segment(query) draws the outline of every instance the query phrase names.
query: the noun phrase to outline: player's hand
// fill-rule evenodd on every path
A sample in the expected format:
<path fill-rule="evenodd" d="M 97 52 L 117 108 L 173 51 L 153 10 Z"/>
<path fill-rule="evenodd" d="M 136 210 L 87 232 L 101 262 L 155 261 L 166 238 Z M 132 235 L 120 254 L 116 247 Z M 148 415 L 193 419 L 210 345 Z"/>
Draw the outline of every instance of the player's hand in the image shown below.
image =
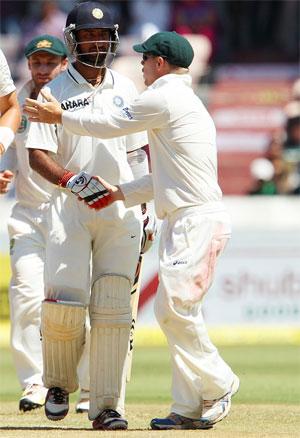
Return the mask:
<path fill-rule="evenodd" d="M 88 204 L 90 208 L 97 210 L 99 210 L 109 205 L 118 200 L 124 200 L 124 196 L 121 190 L 118 186 L 115 186 L 110 184 L 102 178 L 98 176 L 93 176 L 94 179 L 97 180 L 98 184 L 105 188 L 105 189 L 108 193 L 107 197 L 103 200 L 98 201 L 94 202 Z M 86 202 L 85 198 L 84 201 Z"/>
<path fill-rule="evenodd" d="M 3 194 L 8 192 L 9 188 L 8 189 L 8 184 L 12 182 L 11 181 L 14 175 L 10 170 L 5 170 L 2 172 L 0 172 L 0 194 Z"/>
<path fill-rule="evenodd" d="M 63 111 L 59 102 L 48 92 L 44 90 L 41 90 L 41 94 L 47 102 L 41 102 L 33 99 L 27 98 L 24 105 L 23 109 L 25 113 L 29 116 L 29 121 L 34 122 L 39 122 L 51 124 L 62 124 L 62 113 Z"/>
<path fill-rule="evenodd" d="M 98 210 L 105 207 L 113 202 L 110 196 L 110 192 L 103 185 L 99 180 L 98 177 L 92 176 L 83 171 L 78 174 L 74 174 L 69 171 L 62 179 L 60 185 L 70 190 L 74 194 L 78 197 L 78 200 L 83 201 L 91 208 Z"/>
<path fill-rule="evenodd" d="M 141 207 L 142 207 L 143 227 L 143 232 L 141 244 L 141 253 L 143 254 L 149 250 L 152 246 L 154 242 L 156 234 L 157 234 L 157 226 L 156 222 L 155 215 L 148 212 L 146 204 L 142 204 Z"/>

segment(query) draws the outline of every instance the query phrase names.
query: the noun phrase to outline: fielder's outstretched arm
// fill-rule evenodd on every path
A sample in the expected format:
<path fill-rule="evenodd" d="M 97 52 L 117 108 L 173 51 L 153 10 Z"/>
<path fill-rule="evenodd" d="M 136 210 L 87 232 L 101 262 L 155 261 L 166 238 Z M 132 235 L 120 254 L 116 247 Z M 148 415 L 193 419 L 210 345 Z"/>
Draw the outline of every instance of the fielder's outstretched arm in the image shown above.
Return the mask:
<path fill-rule="evenodd" d="M 164 97 L 154 90 L 148 90 L 143 93 L 127 107 L 121 108 L 118 114 L 103 115 L 95 113 L 92 114 L 85 111 L 81 111 L 71 112 L 62 110 L 59 102 L 48 92 L 42 90 L 41 94 L 47 102 L 42 102 L 30 99 L 26 99 L 26 104 L 24 108 L 25 113 L 29 115 L 29 120 L 33 122 L 39 122 L 52 124 L 57 123 L 63 124 L 71 133 L 83 136 L 99 137 L 105 139 L 112 138 L 160 127 L 168 120 L 168 106 Z"/>

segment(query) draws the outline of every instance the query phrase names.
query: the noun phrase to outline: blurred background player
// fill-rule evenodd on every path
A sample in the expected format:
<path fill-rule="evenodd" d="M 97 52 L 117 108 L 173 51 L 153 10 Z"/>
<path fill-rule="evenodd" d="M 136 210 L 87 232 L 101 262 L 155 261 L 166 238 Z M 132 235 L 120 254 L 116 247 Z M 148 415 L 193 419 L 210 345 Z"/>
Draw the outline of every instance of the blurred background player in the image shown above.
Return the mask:
<path fill-rule="evenodd" d="M 84 203 L 79 204 L 76 196 L 82 189 L 89 190 L 94 199 L 93 187 L 97 189 L 97 182 L 90 175 L 101 174 L 117 184 L 131 180 L 148 172 L 147 154 L 140 148 L 147 143 L 146 135 L 141 133 L 107 141 L 90 137 L 80 137 L 58 127 L 41 124 L 31 126 L 26 146 L 29 150 L 30 162 L 33 169 L 57 186 L 53 193 L 51 201 L 51 218 L 46 260 L 46 299 L 43 304 L 42 317 L 42 336 L 45 386 L 49 388 L 45 406 L 45 413 L 50 420 L 60 420 L 67 415 L 69 407 L 69 393 L 75 392 L 78 386 L 76 370 L 85 334 L 84 319 L 85 308 L 89 303 L 91 328 L 90 371 L 91 384 L 89 417 L 95 429 L 127 429 L 127 422 L 124 416 L 126 372 L 131 322 L 130 294 L 141 247 L 142 217 L 140 207 L 126 209 L 121 202 L 102 212 L 90 211 Z M 118 26 L 105 6 L 97 2 L 84 2 L 76 6 L 68 15 L 65 30 L 65 40 L 75 62 L 67 70 L 48 85 L 51 91 L 66 111 L 76 111 L 83 108 L 87 111 L 114 113 L 135 98 L 137 93 L 133 82 L 109 69 L 118 45 Z M 90 276 L 90 261 L 92 257 L 92 271 Z"/>
<path fill-rule="evenodd" d="M 2 155 L 12 142 L 16 131 L 17 131 L 20 121 L 20 110 L 17 99 L 16 88 L 11 77 L 10 70 L 5 57 L 1 49 L 0 50 L 0 155 Z"/>
<path fill-rule="evenodd" d="M 270 195 L 274 194 L 287 195 L 299 194 L 300 190 L 300 78 L 293 83 L 291 99 L 284 108 L 284 124 L 281 130 L 272 133 L 271 137 L 263 156 L 253 160 L 250 165 L 250 171 L 254 181 L 253 186 L 249 192 L 252 195 Z"/>
<path fill-rule="evenodd" d="M 10 240 L 10 251 L 12 275 L 9 292 L 11 327 L 11 340 L 12 354 L 18 377 L 23 393 L 19 403 L 20 410 L 27 411 L 43 405 L 47 391 L 42 382 L 42 355 L 40 337 L 40 323 L 41 303 L 44 297 L 44 269 L 46 234 L 48 229 L 47 220 L 47 213 L 53 186 L 29 167 L 28 152 L 25 147 L 30 123 L 24 113 L 14 141 L 8 149 L 1 161 L 0 186 L 0 192 L 4 193 L 8 190 L 7 186 L 15 172 L 16 200 L 8 225 Z M 21 106 L 27 97 L 36 98 L 41 88 L 67 68 L 67 53 L 66 48 L 62 41 L 55 37 L 46 34 L 37 37 L 28 43 L 25 49 L 25 55 L 28 60 L 28 67 L 32 77 L 23 87 L 17 95 Z M 82 382 L 83 389 L 89 390 L 88 369 L 88 357 L 86 354 L 82 366 Z M 86 408 L 86 400 L 84 404 L 79 403 L 78 409 Z M 84 392 L 84 400 L 89 398 Z"/>

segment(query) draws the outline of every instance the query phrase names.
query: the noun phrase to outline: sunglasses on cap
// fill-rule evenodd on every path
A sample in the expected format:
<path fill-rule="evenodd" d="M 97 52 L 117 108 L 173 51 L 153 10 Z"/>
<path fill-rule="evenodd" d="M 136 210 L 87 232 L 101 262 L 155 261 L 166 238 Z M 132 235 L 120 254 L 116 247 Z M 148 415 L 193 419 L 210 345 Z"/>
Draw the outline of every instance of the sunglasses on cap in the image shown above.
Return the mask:
<path fill-rule="evenodd" d="M 150 57 L 151 58 L 155 56 L 151 54 L 147 54 L 143 53 L 142 57 L 143 61 L 147 61 Z"/>
<path fill-rule="evenodd" d="M 148 53 L 148 54 L 143 53 L 142 57 L 143 61 L 147 61 L 150 58 L 152 58 L 160 56 L 164 59 L 168 59 L 165 57 L 160 55 L 156 55 Z"/>

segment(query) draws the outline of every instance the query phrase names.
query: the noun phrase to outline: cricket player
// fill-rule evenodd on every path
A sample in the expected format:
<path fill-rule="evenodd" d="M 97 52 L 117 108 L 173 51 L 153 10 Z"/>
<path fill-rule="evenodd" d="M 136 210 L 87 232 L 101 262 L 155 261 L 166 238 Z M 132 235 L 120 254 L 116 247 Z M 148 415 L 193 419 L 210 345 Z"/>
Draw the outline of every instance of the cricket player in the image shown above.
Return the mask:
<path fill-rule="evenodd" d="M 50 197 L 54 186 L 32 170 L 29 165 L 28 152 L 25 148 L 30 123 L 26 115 L 22 115 L 22 120 L 13 143 L 9 146 L 1 161 L 0 184 L 0 193 L 5 193 L 8 189 L 8 185 L 15 172 L 16 200 L 8 224 L 12 275 L 9 292 L 11 327 L 11 342 L 12 354 L 18 377 L 23 393 L 19 403 L 19 410 L 28 411 L 44 405 L 47 389 L 43 386 L 42 377 L 42 348 L 40 340 L 40 322 L 41 304 L 44 297 L 44 269 L 46 236 L 48 227 L 47 218 Z M 32 77 L 23 87 L 18 94 L 19 104 L 23 105 L 27 97 L 36 98 L 41 88 L 67 68 L 67 53 L 66 48 L 62 41 L 55 37 L 48 35 L 41 35 L 29 42 L 25 49 L 25 55 L 28 60 L 28 66 Z M 78 411 L 87 410 L 87 404 L 89 385 L 88 358 L 87 349 L 82 362 L 81 377 L 82 397 L 77 406 Z"/>
<path fill-rule="evenodd" d="M 165 418 L 154 418 L 151 422 L 151 429 L 209 429 L 228 414 L 231 404 L 231 397 L 238 391 L 239 379 L 220 356 L 216 348 L 209 339 L 201 311 L 202 301 L 211 284 L 217 259 L 222 252 L 231 234 L 231 222 L 222 200 L 222 195 L 217 179 L 216 131 L 213 121 L 199 98 L 194 94 L 188 69 L 193 59 L 193 49 L 186 39 L 174 32 L 158 32 L 141 44 L 133 46 L 135 51 L 143 54 L 142 62 L 144 79 L 148 89 L 128 106 L 122 106 L 118 114 L 107 114 L 63 111 L 53 97 L 48 96 L 49 103 L 39 104 L 28 100 L 28 108 L 34 120 L 50 123 L 62 123 L 62 128 L 81 135 L 97 135 L 104 139 L 148 129 L 152 174 L 131 182 L 111 185 L 99 177 L 98 181 L 103 185 L 94 204 L 83 193 L 81 197 L 90 207 L 97 210 L 103 206 L 111 205 L 112 200 L 123 201 L 126 208 L 154 198 L 157 215 L 163 222 L 161 230 L 159 276 L 160 281 L 155 304 L 156 316 L 167 338 L 171 354 L 173 403 L 170 414 Z"/>
<path fill-rule="evenodd" d="M 93 429 L 127 429 L 127 421 L 124 417 L 124 406 L 128 351 L 132 317 L 130 303 L 130 294 L 141 247 L 142 215 L 140 206 L 125 208 L 121 201 L 102 212 L 91 210 L 83 203 L 78 202 L 78 194 L 82 191 L 89 192 L 92 200 L 98 183 L 93 175 L 101 173 L 116 184 L 130 181 L 137 175 L 148 173 L 147 155 L 141 147 L 148 143 L 147 136 L 143 133 L 106 140 L 74 135 L 60 126 L 52 126 L 44 124 L 32 124 L 26 144 L 32 168 L 56 186 L 52 196 L 50 229 L 46 252 L 46 299 L 43 303 L 41 327 L 44 364 L 44 383 L 48 390 L 45 406 L 46 417 L 51 420 L 60 420 L 67 415 L 69 407 L 69 393 L 75 392 L 78 386 L 76 368 L 81 355 L 85 330 L 85 308 L 89 306 L 91 329 L 90 370 L 90 404 L 89 417 L 93 422 Z M 89 1 L 76 5 L 69 14 L 64 32 L 65 40 L 74 62 L 47 87 L 60 102 L 65 111 L 73 113 L 81 110 L 103 114 L 118 113 L 120 108 L 127 105 L 138 95 L 133 82 L 109 68 L 118 46 L 118 27 L 107 8 L 99 2 Z"/>
<path fill-rule="evenodd" d="M 5 152 L 14 139 L 15 134 L 18 128 L 20 121 L 20 110 L 17 99 L 16 88 L 13 82 L 8 64 L 2 51 L 0 48 L 0 157 Z"/>

